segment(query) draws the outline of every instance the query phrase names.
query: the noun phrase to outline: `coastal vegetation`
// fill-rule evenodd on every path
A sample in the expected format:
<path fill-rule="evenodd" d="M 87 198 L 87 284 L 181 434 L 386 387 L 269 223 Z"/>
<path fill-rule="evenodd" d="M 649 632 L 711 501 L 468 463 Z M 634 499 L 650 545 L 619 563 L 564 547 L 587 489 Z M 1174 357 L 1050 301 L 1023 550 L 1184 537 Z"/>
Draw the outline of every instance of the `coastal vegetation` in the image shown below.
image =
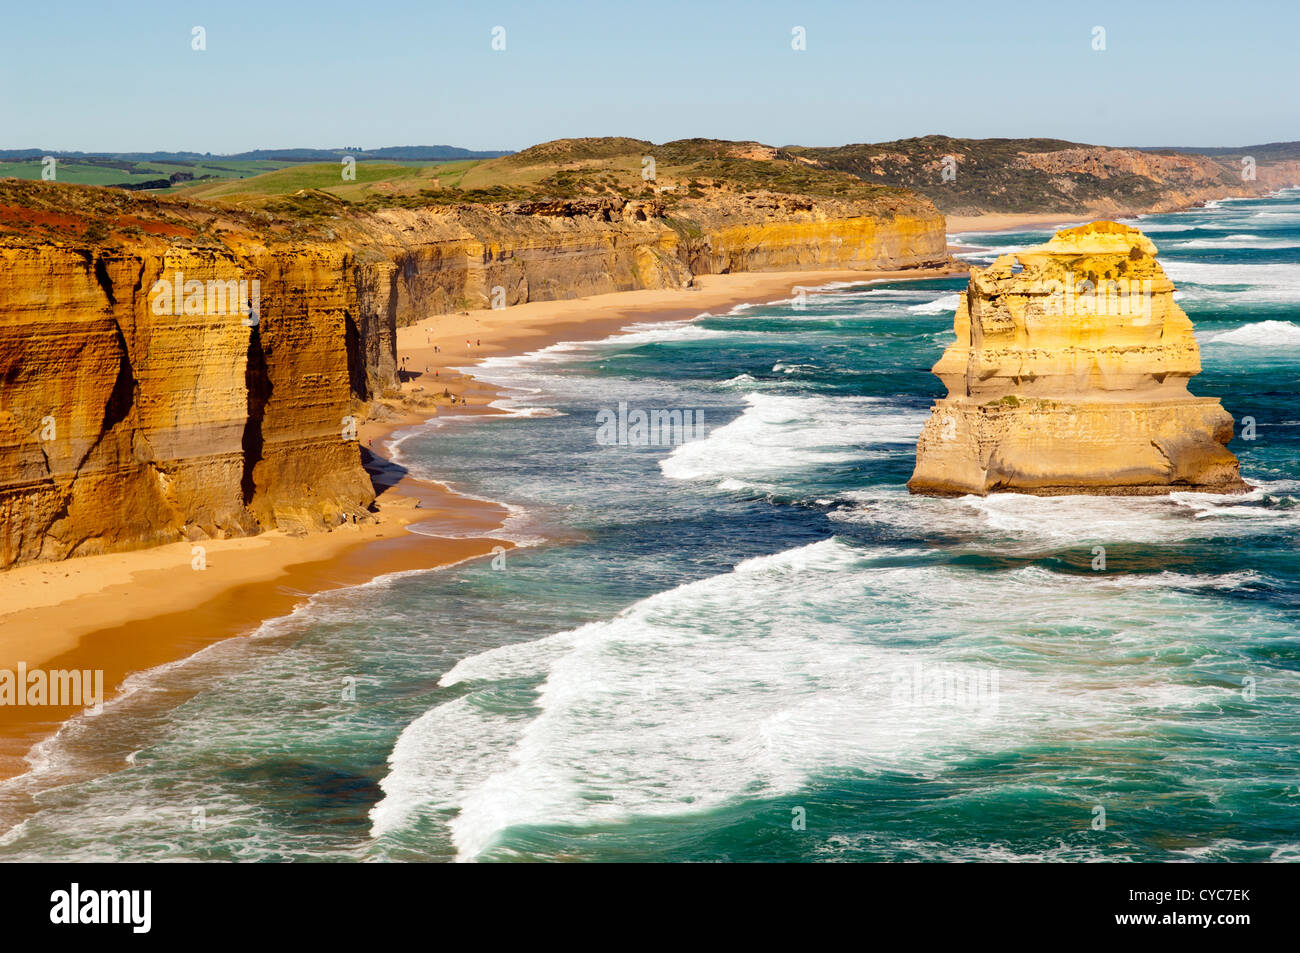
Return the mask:
<path fill-rule="evenodd" d="M 634 199 L 654 197 L 668 206 L 722 192 L 761 191 L 856 201 L 875 199 L 901 188 L 923 194 L 941 211 L 952 215 L 1074 213 L 1082 209 L 1109 214 L 1180 207 L 1222 195 L 1251 195 L 1300 175 L 1300 143 L 1275 143 L 1236 149 L 1115 148 L 1047 138 L 969 139 L 932 135 L 888 142 L 816 147 L 696 138 L 658 144 L 630 137 L 561 138 L 509 154 L 476 153 L 444 147 L 404 147 L 351 153 L 340 150 L 268 150 L 231 157 L 154 154 L 146 157 L 81 155 L 58 159 L 56 180 L 75 184 L 116 186 L 241 207 L 266 207 L 312 219 L 328 213 L 329 201 L 302 201 L 302 193 L 316 193 L 364 208 L 476 205 L 607 196 Z M 0 154 L 0 177 L 42 179 L 43 156 L 30 152 Z"/>

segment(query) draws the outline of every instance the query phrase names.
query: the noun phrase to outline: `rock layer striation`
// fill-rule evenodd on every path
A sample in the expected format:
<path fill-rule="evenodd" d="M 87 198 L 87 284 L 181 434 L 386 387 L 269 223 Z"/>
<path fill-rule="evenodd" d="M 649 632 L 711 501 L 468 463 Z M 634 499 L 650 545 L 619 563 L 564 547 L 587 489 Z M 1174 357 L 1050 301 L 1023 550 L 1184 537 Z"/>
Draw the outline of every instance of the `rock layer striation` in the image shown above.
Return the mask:
<path fill-rule="evenodd" d="M 179 202 L 107 189 L 0 180 L 0 569 L 20 563 L 281 529 L 299 533 L 365 518 L 374 496 L 352 428 L 364 415 L 369 399 L 396 387 L 395 329 L 445 312 L 634 289 L 686 287 L 694 274 L 749 270 L 916 267 L 946 263 L 943 218 L 923 199 L 892 192 L 878 204 L 755 194 L 688 206 L 694 218 L 671 218 L 658 203 L 610 197 L 511 204 L 361 211 L 335 203 L 319 214 L 292 216 Z M 159 297 L 160 281 L 173 286 L 166 300 Z"/>
<path fill-rule="evenodd" d="M 1225 493 L 1245 490 L 1236 458 L 1226 447 L 1233 434 L 1233 420 L 1216 399 L 1192 396 L 1186 384 L 1202 368 L 1191 322 L 1173 299 L 1174 288 L 1156 260 L 1156 247 L 1136 229 L 1110 221 L 1059 231 L 1047 244 L 1000 257 L 985 269 L 974 268 L 953 320 L 956 339 L 933 368 L 949 392 L 936 403 L 918 441 L 916 467 L 908 486 L 914 494 L 954 495 L 1012 491 L 1041 495 L 1082 494 L 1112 495 L 1165 493 L 1175 489 Z"/>

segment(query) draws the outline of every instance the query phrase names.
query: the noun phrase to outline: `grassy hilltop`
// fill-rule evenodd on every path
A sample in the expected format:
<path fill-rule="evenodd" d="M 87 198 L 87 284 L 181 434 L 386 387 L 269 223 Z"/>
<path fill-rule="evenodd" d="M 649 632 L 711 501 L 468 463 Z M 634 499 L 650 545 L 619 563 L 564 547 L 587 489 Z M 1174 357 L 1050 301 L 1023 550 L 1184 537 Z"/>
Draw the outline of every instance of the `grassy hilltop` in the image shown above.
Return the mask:
<path fill-rule="evenodd" d="M 825 147 L 784 146 L 696 138 L 659 144 L 627 137 L 559 139 L 506 155 L 466 154 L 450 147 L 401 147 L 356 153 L 355 178 L 343 179 L 342 150 L 271 150 L 227 158 L 174 154 L 106 156 L 72 155 L 58 162 L 58 182 L 90 185 L 117 185 L 230 208 L 262 209 L 317 222 L 347 206 L 360 210 L 537 202 L 608 197 L 654 200 L 670 211 L 678 205 L 730 199 L 745 193 L 775 193 L 819 200 L 871 201 L 897 199 L 906 191 L 919 194 L 947 214 L 1014 213 L 1114 214 L 1168 210 L 1227 195 L 1251 195 L 1300 181 L 1300 146 L 1285 143 L 1229 150 L 1119 149 L 1052 139 L 962 139 L 928 136 L 892 142 Z M 0 176 L 40 179 L 41 157 L 31 152 L 0 152 Z M 1259 159 L 1259 180 L 1243 181 L 1240 160 L 1247 153 Z"/>
<path fill-rule="evenodd" d="M 874 199 L 899 193 L 895 188 L 865 182 L 849 172 L 818 167 L 759 143 L 696 139 L 662 144 L 629 138 L 558 139 L 504 157 L 416 166 L 382 162 L 357 162 L 355 181 L 343 181 L 341 165 L 321 163 L 282 169 L 239 181 L 200 184 L 174 190 L 182 198 L 309 215 L 322 214 L 339 202 L 364 208 L 413 207 L 611 197 L 656 199 L 671 207 L 681 201 L 759 191 L 848 200 Z M 653 160 L 653 178 L 648 178 L 647 157 Z"/>

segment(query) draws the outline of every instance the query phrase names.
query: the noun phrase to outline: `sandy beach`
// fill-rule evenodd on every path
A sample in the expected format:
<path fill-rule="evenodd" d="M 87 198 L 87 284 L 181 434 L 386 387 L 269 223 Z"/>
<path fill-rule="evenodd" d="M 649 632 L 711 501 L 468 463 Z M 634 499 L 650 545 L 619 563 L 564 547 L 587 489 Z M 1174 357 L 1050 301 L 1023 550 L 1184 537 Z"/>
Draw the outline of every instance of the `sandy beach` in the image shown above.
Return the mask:
<path fill-rule="evenodd" d="M 1172 207 L 1150 207 L 1142 209 L 1127 208 L 1094 209 L 1070 214 L 1060 212 L 1038 213 L 989 213 L 966 216 L 946 215 L 946 232 L 949 236 L 965 232 L 987 232 L 1016 231 L 1026 229 L 1056 229 L 1085 224 L 1093 221 L 1130 219 L 1149 214 L 1163 214 L 1199 207 L 1204 201 L 1186 203 Z M 1224 193 L 1217 198 L 1228 197 L 1228 193 Z"/>
<path fill-rule="evenodd" d="M 1028 228 L 1061 228 L 1107 217 L 1099 215 L 1086 216 L 1082 218 L 1068 216 L 1063 213 L 1007 214 L 998 213 L 969 216 L 946 216 L 946 231 L 949 236 L 965 232 L 984 232 L 1013 231 Z"/>
<path fill-rule="evenodd" d="M 774 300 L 790 296 L 794 289 L 835 282 L 928 277 L 965 272 L 956 271 L 752 273 L 698 277 L 689 289 L 623 292 L 562 301 L 535 302 L 504 309 L 436 315 L 398 331 L 398 361 L 403 370 L 402 394 L 374 402 L 372 418 L 359 431 L 364 456 L 378 490 L 374 521 L 298 538 L 274 531 L 254 537 L 203 542 L 205 566 L 198 570 L 192 543 L 184 542 L 143 550 L 26 566 L 0 573 L 0 669 L 102 670 L 107 699 L 127 675 L 187 656 L 216 641 L 250 633 L 261 622 L 287 613 L 317 592 L 359 584 L 386 573 L 443 566 L 490 554 L 494 547 L 512 544 L 492 537 L 508 513 L 504 507 L 459 495 L 446 487 L 414 480 L 386 460 L 386 441 L 396 431 L 424 422 L 455 402 L 457 412 L 495 413 L 489 404 L 500 395 L 464 371 L 486 357 L 523 354 L 564 340 L 597 340 L 636 322 L 682 320 L 744 302 Z M 80 709 L 0 706 L 0 778 L 23 772 L 26 752 Z M 458 538 L 409 533 L 407 527 L 419 521 L 426 532 L 444 528 Z"/>

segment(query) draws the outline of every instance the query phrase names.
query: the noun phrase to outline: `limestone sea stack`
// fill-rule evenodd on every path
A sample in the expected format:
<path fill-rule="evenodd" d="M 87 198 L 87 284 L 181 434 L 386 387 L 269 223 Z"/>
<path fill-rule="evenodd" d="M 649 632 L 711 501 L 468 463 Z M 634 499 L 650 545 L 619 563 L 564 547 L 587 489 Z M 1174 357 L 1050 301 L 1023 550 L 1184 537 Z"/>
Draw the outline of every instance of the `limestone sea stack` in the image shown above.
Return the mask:
<path fill-rule="evenodd" d="M 944 496 L 1009 491 L 1040 495 L 1154 495 L 1176 490 L 1225 493 L 1246 491 L 1235 456 L 1225 448 L 1233 433 L 1233 420 L 1217 399 L 1192 396 L 1186 385 L 1202 368 L 1191 322 L 1173 299 L 1174 287 L 1156 260 L 1156 246 L 1137 229 L 1104 221 L 1060 231 L 1047 244 L 1000 257 L 985 269 L 974 268 L 954 315 L 956 339 L 933 368 L 949 395 L 937 401 L 918 441 L 916 468 L 907 486 L 913 493 Z"/>

